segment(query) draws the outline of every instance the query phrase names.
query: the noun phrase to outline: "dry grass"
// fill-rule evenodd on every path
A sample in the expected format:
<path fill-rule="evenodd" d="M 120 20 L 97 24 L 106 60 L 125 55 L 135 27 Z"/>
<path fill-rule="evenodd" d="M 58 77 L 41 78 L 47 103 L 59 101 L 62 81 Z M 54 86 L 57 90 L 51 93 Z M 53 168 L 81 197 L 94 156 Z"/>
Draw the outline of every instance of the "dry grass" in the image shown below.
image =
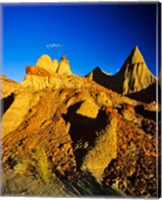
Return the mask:
<path fill-rule="evenodd" d="M 25 158 L 22 162 L 17 164 L 14 169 L 15 169 L 15 172 L 21 174 L 26 174 L 30 169 L 34 169 L 31 171 L 33 171 L 36 178 L 39 179 L 43 180 L 43 181 L 46 185 L 49 181 L 50 175 L 49 165 L 47 157 L 45 151 L 42 149 L 38 148 L 29 153 L 29 158 Z"/>

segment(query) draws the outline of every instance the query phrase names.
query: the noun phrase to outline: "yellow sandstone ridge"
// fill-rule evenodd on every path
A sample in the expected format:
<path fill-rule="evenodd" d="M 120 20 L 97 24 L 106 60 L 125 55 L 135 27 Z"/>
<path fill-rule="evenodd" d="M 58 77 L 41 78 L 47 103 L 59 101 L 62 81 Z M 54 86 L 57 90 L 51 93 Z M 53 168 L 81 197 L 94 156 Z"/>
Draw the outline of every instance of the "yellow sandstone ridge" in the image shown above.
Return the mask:
<path fill-rule="evenodd" d="M 60 63 L 58 63 L 57 59 L 52 60 L 49 55 L 43 54 L 38 60 L 36 64 L 36 68 L 37 67 L 41 68 L 47 71 L 52 75 L 52 74 L 57 73 L 63 75 L 68 75 L 72 74 L 71 70 L 70 69 L 69 61 L 66 58 L 66 56 L 62 56 L 61 60 L 60 58 Z"/>
<path fill-rule="evenodd" d="M 36 66 L 27 66 L 26 69 L 26 75 L 23 82 L 21 82 L 21 86 L 25 87 L 26 88 L 31 88 L 36 91 L 39 90 L 46 88 L 57 87 L 61 87 L 62 82 L 61 84 L 60 78 L 57 82 L 57 80 L 59 77 L 59 75 L 63 75 L 67 76 L 72 74 L 71 70 L 70 69 L 69 61 L 66 58 L 66 56 L 63 56 L 59 64 L 58 63 L 57 59 L 52 60 L 49 55 L 43 54 L 38 60 L 36 64 Z"/>
<path fill-rule="evenodd" d="M 52 74 L 56 72 L 58 65 L 57 61 L 55 59 L 53 62 L 51 58 L 49 58 L 51 57 L 45 54 L 44 54 L 37 60 L 36 67 L 40 67 L 40 68 L 44 69 Z"/>

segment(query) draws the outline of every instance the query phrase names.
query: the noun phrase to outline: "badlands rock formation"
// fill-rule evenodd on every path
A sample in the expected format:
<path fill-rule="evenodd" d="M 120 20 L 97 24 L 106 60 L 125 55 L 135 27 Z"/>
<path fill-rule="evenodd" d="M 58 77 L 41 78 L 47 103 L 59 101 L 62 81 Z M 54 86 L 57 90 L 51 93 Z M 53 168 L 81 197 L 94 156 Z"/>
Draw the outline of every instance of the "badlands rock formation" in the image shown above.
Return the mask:
<path fill-rule="evenodd" d="M 118 76 L 123 76 L 124 74 L 123 90 L 122 94 L 129 94 L 137 92 L 148 87 L 156 82 L 156 79 L 150 71 L 147 66 L 142 55 L 137 46 L 136 46 L 131 53 L 124 63 L 117 77 L 118 79 Z"/>
<path fill-rule="evenodd" d="M 39 67 L 47 71 L 52 75 L 55 73 L 57 73 L 63 75 L 71 75 L 72 73 L 70 69 L 69 61 L 66 58 L 66 56 L 62 56 L 61 60 L 60 58 L 60 63 L 58 63 L 57 59 L 52 60 L 48 55 L 45 54 L 41 56 L 38 60 L 36 64 L 36 67 Z"/>
<path fill-rule="evenodd" d="M 100 69 L 96 68 L 86 76 L 91 80 L 93 80 L 107 88 L 111 89 L 115 91 L 124 95 L 129 95 L 130 98 L 132 93 L 133 94 L 139 92 L 148 88 L 151 86 L 151 90 L 147 93 L 149 96 L 149 92 L 152 93 L 152 98 L 148 101 L 152 101 L 156 99 L 156 79 L 153 74 L 152 74 L 148 68 L 142 55 L 138 47 L 136 46 L 135 46 L 121 68 L 118 73 L 112 76 L 107 74 Z M 145 98 L 137 94 L 132 96 L 134 97 L 135 99 L 137 95 L 138 100 L 142 100 L 142 102 Z"/>
<path fill-rule="evenodd" d="M 3 87 L 8 89 L 2 97 L 4 104 L 5 110 L 2 114 L 3 148 L 3 152 L 1 152 L 2 162 L 4 172 L 2 190 L 5 195 L 17 194 L 22 195 L 42 194 L 40 191 L 44 184 L 44 195 L 49 194 L 49 187 L 51 195 L 65 195 L 64 191 L 59 189 L 59 194 L 49 185 L 58 179 L 61 181 L 71 183 L 67 185 L 70 195 L 75 194 L 80 195 L 91 194 L 89 195 L 99 194 L 97 195 L 111 194 L 107 191 L 114 190 L 118 195 L 122 195 L 155 197 L 157 194 L 157 181 L 160 181 L 156 175 L 156 163 L 159 155 L 156 150 L 157 146 L 157 138 L 156 131 L 159 123 L 156 119 L 156 113 L 160 114 L 155 101 L 149 104 L 131 99 L 104 87 L 97 83 L 86 78 L 70 74 L 69 63 L 64 56 L 56 70 L 50 72 L 51 60 L 46 55 L 38 61 L 39 65 L 26 67 L 26 75 L 24 81 L 19 84 L 13 82 L 5 79 Z M 131 80 L 131 74 L 126 63 L 122 70 L 127 72 Z M 135 58 L 129 59 L 125 62 L 137 63 Z M 13 174 L 12 179 L 6 177 L 9 171 Z M 24 187 L 24 177 L 26 177 L 28 188 Z M 138 55 L 137 49 L 135 49 L 132 54 Z M 88 191 L 96 185 L 96 190 Z M 129 67 L 137 68 L 136 63 Z M 77 181 L 77 189 L 73 188 Z M 99 77 L 101 71 L 97 68 Z M 34 186 L 34 194 L 31 188 Z M 153 78 L 148 78 L 151 82 Z M 81 178 L 83 182 L 79 182 Z"/>
<path fill-rule="evenodd" d="M 52 62 L 52 59 L 47 55 L 45 54 L 41 56 L 38 60 L 36 64 L 36 66 L 41 68 L 47 71 L 52 74 L 54 74 L 56 71 L 58 67 L 58 63 L 56 59 L 55 58 Z"/>
<path fill-rule="evenodd" d="M 4 98 L 8 96 L 15 91 L 18 87 L 19 86 L 17 82 L 9 79 L 5 76 L 0 74 L 0 87 L 1 85 L 0 90 L 0 98 Z"/>
<path fill-rule="evenodd" d="M 26 75 L 23 82 L 22 81 L 21 86 L 28 88 L 32 88 L 31 89 L 36 91 L 42 89 L 51 87 L 60 88 L 62 83 L 60 81 L 59 75 L 71 75 L 72 73 L 70 69 L 69 61 L 67 59 L 66 61 L 66 56 L 63 56 L 61 59 L 60 63 L 58 64 L 56 59 L 52 60 L 48 55 L 42 55 L 38 60 L 36 64 L 36 66 L 28 66 L 26 69 Z"/>
<path fill-rule="evenodd" d="M 99 132 L 94 144 L 93 148 L 90 148 L 88 152 L 83 160 L 83 163 L 81 169 L 84 171 L 89 171 L 95 176 L 97 180 L 102 181 L 102 177 L 104 169 L 106 168 L 111 161 L 113 159 L 117 157 L 117 132 L 116 134 L 117 126 L 117 120 L 113 113 L 109 112 L 107 114 L 108 118 L 107 127 L 106 125 L 105 130 L 103 130 L 100 132 Z"/>
<path fill-rule="evenodd" d="M 70 69 L 69 61 L 66 59 L 66 56 L 63 56 L 60 61 L 60 62 L 56 71 L 58 74 L 65 75 L 71 75 L 72 73 Z"/>
<path fill-rule="evenodd" d="M 38 102 L 39 98 L 39 97 L 35 92 L 35 94 L 30 91 L 30 90 L 22 88 L 20 88 L 10 95 L 3 99 L 4 107 L 4 113 L 2 116 L 2 135 L 4 136 L 10 132 L 14 130 L 21 124 L 24 119 L 25 116 L 29 110 L 31 108 Z"/>

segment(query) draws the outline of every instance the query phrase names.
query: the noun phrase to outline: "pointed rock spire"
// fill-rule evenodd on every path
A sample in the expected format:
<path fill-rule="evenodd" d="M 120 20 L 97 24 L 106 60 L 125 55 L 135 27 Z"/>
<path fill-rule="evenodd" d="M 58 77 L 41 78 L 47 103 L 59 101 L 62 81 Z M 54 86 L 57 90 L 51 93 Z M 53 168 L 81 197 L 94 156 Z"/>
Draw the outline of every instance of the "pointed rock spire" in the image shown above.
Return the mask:
<path fill-rule="evenodd" d="M 62 56 L 60 60 L 60 63 L 59 64 L 56 72 L 59 74 L 63 74 L 62 75 L 64 74 L 69 75 L 73 73 L 71 72 L 69 62 L 66 58 L 66 56 Z"/>
<path fill-rule="evenodd" d="M 136 63 L 140 63 L 145 62 L 143 57 L 138 47 L 139 46 L 135 46 L 132 51 L 130 55 L 131 62 L 132 64 Z"/>
<path fill-rule="evenodd" d="M 154 76 L 150 71 L 147 66 L 143 57 L 138 47 L 136 46 L 135 46 L 126 60 L 123 65 L 119 73 L 120 76 L 123 76 L 123 93 L 124 95 L 140 91 L 141 90 L 146 88 L 152 84 L 155 83 L 156 78 Z"/>

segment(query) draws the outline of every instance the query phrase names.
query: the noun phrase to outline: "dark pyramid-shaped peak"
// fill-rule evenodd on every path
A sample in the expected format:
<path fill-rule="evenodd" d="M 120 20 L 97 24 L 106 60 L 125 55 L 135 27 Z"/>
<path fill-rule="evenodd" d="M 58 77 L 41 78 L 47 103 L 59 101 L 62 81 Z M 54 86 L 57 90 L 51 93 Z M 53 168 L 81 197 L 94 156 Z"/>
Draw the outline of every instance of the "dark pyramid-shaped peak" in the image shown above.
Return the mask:
<path fill-rule="evenodd" d="M 96 73 L 106 74 L 104 75 L 110 76 L 112 75 L 108 73 L 103 70 L 99 67 L 97 65 L 96 69 L 95 67 L 91 73 L 93 72 L 93 73 L 97 74 Z"/>
<path fill-rule="evenodd" d="M 100 68 L 98 66 L 96 67 L 92 70 L 92 71 L 88 73 L 85 77 L 87 77 L 92 80 L 95 79 L 96 76 L 98 78 L 101 79 L 106 76 L 111 76 L 111 75 L 104 71 Z"/>
<path fill-rule="evenodd" d="M 94 72 L 101 72 L 102 71 L 98 66 L 94 68 L 93 71 Z"/>

